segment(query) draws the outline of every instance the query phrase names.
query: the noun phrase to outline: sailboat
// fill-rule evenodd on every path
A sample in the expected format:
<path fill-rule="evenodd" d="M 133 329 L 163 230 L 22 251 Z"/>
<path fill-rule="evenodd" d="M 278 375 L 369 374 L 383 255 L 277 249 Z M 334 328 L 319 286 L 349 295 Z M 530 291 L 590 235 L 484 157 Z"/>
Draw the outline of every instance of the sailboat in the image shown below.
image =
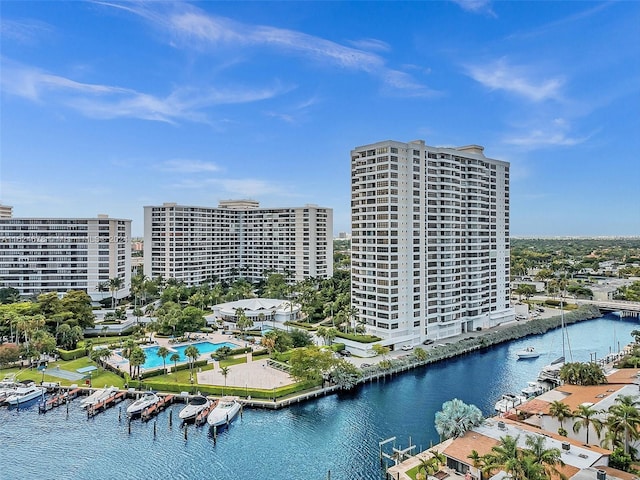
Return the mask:
<path fill-rule="evenodd" d="M 560 378 L 560 371 L 565 363 L 565 336 L 568 344 L 568 337 L 564 320 L 564 309 L 563 296 L 561 296 L 560 304 L 561 312 L 562 351 L 562 356 L 554 360 L 549 364 L 542 368 L 538 376 L 538 382 L 546 382 L 551 383 L 554 387 L 559 386 L 562 382 Z"/>

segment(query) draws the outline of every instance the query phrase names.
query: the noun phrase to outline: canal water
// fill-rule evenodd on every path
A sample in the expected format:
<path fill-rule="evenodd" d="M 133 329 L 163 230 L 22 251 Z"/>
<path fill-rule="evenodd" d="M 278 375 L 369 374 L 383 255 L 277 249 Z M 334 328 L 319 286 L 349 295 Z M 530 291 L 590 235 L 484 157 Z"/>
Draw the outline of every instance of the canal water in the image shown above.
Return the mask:
<path fill-rule="evenodd" d="M 456 398 L 478 406 L 486 415 L 493 414 L 493 405 L 502 393 L 519 392 L 529 380 L 534 380 L 542 367 L 562 354 L 561 331 L 555 330 L 539 336 L 527 338 L 412 371 L 385 381 L 365 385 L 353 393 L 331 396 L 278 411 L 248 410 L 214 440 L 207 428 L 188 427 L 186 438 L 176 418 L 181 405 L 173 405 L 173 427 L 169 426 L 167 410 L 158 416 L 154 438 L 154 422 L 133 421 L 130 434 L 125 420 L 119 421 L 117 407 L 88 420 L 78 402 L 71 403 L 68 415 L 64 406 L 41 415 L 35 406 L 19 411 L 0 408 L 0 479 L 115 479 L 308 480 L 325 480 L 330 470 L 332 480 L 378 480 L 383 478 L 378 459 L 378 442 L 392 436 L 397 436 L 396 446 L 407 447 L 410 438 L 419 449 L 439 441 L 434 426 L 434 416 L 445 401 Z M 585 361 L 605 355 L 632 341 L 630 331 L 640 328 L 637 319 L 622 319 L 611 315 L 567 327 L 573 361 Z M 537 359 L 517 360 L 515 352 L 527 346 L 533 346 L 543 354 Z"/>

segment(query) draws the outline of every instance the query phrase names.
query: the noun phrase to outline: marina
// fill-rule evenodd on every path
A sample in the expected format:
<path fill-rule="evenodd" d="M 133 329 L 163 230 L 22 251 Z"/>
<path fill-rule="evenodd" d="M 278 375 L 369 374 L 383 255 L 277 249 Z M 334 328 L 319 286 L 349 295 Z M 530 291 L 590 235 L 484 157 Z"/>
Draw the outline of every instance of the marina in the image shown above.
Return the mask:
<path fill-rule="evenodd" d="M 128 478 L 147 476 L 150 469 L 157 478 L 168 476 L 179 479 L 213 477 L 217 480 L 234 480 L 240 478 L 267 478 L 271 479 L 310 478 L 325 479 L 329 470 L 333 479 L 359 479 L 370 480 L 384 478 L 379 462 L 379 441 L 397 435 L 399 444 L 407 445 L 409 437 L 420 451 L 439 441 L 434 426 L 434 416 L 445 401 L 455 398 L 477 405 L 485 415 L 494 415 L 494 403 L 504 392 L 520 392 L 560 350 L 557 330 L 539 336 L 526 338 L 364 384 L 357 391 L 320 397 L 276 410 L 246 408 L 244 414 L 218 433 L 216 442 L 210 427 L 182 429 L 178 423 L 170 423 L 185 405 L 171 404 L 151 422 L 127 422 L 117 409 L 108 409 L 89 419 L 76 401 L 71 402 L 69 409 L 55 409 L 44 415 L 38 415 L 37 405 L 20 409 L 0 407 L 0 441 L 4 446 L 8 478 L 21 478 L 25 476 L 79 478 L 106 476 Z M 573 361 L 605 358 L 631 341 L 630 331 L 638 328 L 638 320 L 608 316 L 567 327 L 572 343 Z M 514 361 L 515 352 L 530 345 L 550 353 L 526 362 Z M 96 436 L 100 438 L 101 456 L 87 455 L 86 446 L 94 444 Z M 127 462 L 113 462 L 113 458 L 126 458 Z M 65 456 L 57 454 L 63 444 Z"/>

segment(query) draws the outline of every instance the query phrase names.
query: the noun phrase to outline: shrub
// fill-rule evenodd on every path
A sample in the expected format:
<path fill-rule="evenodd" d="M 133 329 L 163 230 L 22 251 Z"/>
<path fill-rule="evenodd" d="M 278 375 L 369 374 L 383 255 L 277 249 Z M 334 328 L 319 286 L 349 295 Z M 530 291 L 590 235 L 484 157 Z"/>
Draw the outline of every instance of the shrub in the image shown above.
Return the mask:
<path fill-rule="evenodd" d="M 73 350 L 64 350 L 59 348 L 58 353 L 61 359 L 67 361 L 76 359 L 85 356 L 86 352 L 85 348 L 77 348 Z"/>
<path fill-rule="evenodd" d="M 353 334 L 338 332 L 336 336 L 340 338 L 356 341 L 362 343 L 371 343 L 376 342 L 381 340 L 381 338 L 376 336 L 370 335 L 363 335 Z"/>

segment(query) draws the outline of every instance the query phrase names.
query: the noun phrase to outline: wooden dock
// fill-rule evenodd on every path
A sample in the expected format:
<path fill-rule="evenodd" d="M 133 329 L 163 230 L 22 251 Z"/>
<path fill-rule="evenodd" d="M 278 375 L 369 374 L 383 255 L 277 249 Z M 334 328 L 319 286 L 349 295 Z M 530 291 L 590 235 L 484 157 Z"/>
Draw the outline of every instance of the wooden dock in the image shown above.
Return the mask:
<path fill-rule="evenodd" d="M 92 417 L 105 410 L 115 405 L 125 399 L 127 392 L 125 391 L 119 391 L 102 401 L 99 402 L 87 408 L 87 413 L 88 417 Z"/>
<path fill-rule="evenodd" d="M 217 406 L 219 399 L 214 399 L 216 400 L 213 400 L 210 406 L 206 408 L 201 412 L 197 415 L 194 422 L 196 426 L 200 426 L 206 423 L 209 413 Z"/>
<path fill-rule="evenodd" d="M 39 403 L 39 413 L 45 413 L 54 408 L 62 405 L 67 403 L 78 396 L 80 393 L 79 387 L 74 389 L 70 390 L 59 393 L 47 400 Z"/>
<path fill-rule="evenodd" d="M 172 404 L 175 397 L 176 396 L 172 394 L 168 394 L 168 395 L 161 397 L 158 402 L 144 409 L 141 415 L 142 421 L 147 421 L 149 420 L 158 414 L 171 404 Z"/>

